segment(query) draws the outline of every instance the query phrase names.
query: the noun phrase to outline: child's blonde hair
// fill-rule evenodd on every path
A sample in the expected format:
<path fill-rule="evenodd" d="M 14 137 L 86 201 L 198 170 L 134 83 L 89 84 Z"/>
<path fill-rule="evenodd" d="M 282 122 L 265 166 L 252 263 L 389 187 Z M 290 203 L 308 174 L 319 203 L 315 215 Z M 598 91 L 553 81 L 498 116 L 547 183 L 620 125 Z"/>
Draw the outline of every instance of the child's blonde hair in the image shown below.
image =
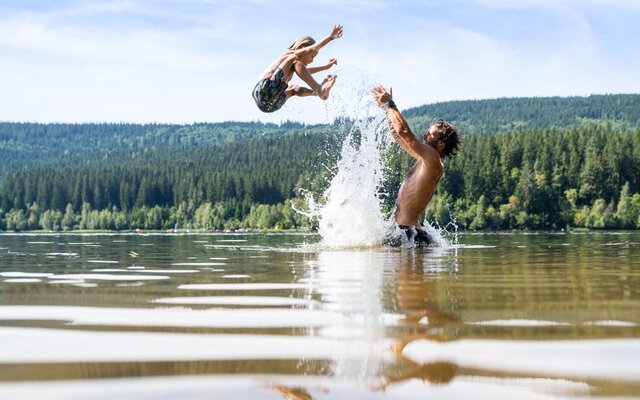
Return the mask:
<path fill-rule="evenodd" d="M 288 48 L 290 50 L 298 50 L 312 45 L 316 43 L 316 42 L 312 37 L 308 36 L 303 36 L 298 39 L 291 44 Z"/>

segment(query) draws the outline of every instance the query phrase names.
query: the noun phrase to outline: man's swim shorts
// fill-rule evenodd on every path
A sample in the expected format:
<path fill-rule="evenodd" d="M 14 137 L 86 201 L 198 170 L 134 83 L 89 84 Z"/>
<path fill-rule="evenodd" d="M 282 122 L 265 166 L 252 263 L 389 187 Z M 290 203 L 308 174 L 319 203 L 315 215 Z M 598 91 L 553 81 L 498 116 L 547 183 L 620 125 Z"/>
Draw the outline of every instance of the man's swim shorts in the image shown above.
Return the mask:
<path fill-rule="evenodd" d="M 415 228 L 411 226 L 403 225 L 398 225 L 399 228 L 405 232 L 409 241 L 414 243 L 417 246 L 427 246 L 433 242 L 433 240 L 425 230 L 419 228 Z"/>
<path fill-rule="evenodd" d="M 259 109 L 264 112 L 271 113 L 281 108 L 286 101 L 286 90 L 288 85 L 284 78 L 284 72 L 282 68 L 278 68 L 274 73 L 271 78 L 264 79 L 258 82 L 253 91 L 253 97 Z"/>

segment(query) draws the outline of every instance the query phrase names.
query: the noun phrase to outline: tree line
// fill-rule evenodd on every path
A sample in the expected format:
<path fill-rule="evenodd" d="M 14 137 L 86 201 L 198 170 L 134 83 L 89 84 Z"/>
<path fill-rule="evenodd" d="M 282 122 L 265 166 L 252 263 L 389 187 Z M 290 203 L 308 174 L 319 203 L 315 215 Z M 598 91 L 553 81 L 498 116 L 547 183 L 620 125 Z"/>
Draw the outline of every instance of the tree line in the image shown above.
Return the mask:
<path fill-rule="evenodd" d="M 319 196 L 328 183 L 348 121 L 338 119 L 331 124 L 310 126 L 290 121 L 279 125 L 255 122 L 181 125 L 153 124 L 41 124 L 0 122 L 0 230 L 129 229 L 167 229 L 177 226 L 198 229 L 253 228 L 304 228 L 314 223 L 293 212 L 291 201 L 303 207 L 296 190 L 304 187 Z M 460 227 L 471 229 L 557 229 L 567 227 L 608 228 L 639 228 L 639 160 L 640 94 L 457 101 L 422 106 L 403 111 L 416 133 L 424 131 L 433 117 L 442 117 L 458 124 L 467 142 L 458 156 L 447 161 L 446 173 L 426 214 L 427 219 L 444 225 L 455 219 Z M 385 155 L 385 180 L 381 190 L 385 211 L 391 214 L 400 182 L 413 161 L 395 145 Z"/>
<path fill-rule="evenodd" d="M 60 123 L 52 124 L 0 122 L 0 178 L 5 174 L 12 171 L 39 168 L 60 168 L 72 165 L 89 167 L 156 158 L 164 152 L 170 152 L 235 142 L 262 137 L 273 137 L 324 130 L 324 126 L 287 122 L 280 124 L 248 122 L 203 123 L 187 125 L 106 123 L 64 124 Z"/>
<path fill-rule="evenodd" d="M 328 132 L 344 121 L 335 121 L 327 125 L 309 125 L 288 121 L 281 124 L 246 122 L 200 123 L 185 125 L 163 124 L 93 123 L 71 124 L 56 123 L 52 124 L 0 122 L 0 180 L 7 172 L 39 168 L 63 168 L 67 166 L 92 166 L 126 163 L 133 160 L 148 160 L 156 158 L 166 151 L 172 152 L 265 137 L 277 137 L 293 134 L 306 134 Z M 489 134 L 502 131 L 541 129 L 556 127 L 567 129 L 606 121 L 618 129 L 631 129 L 640 126 L 640 94 L 617 94 L 580 97 L 509 98 L 442 102 L 408 109 L 402 112 L 417 132 L 423 132 L 432 118 L 441 117 L 456 124 L 465 134 Z"/>
<path fill-rule="evenodd" d="M 449 162 L 439 190 L 427 211 L 427 218 L 442 224 L 449 223 L 452 214 L 463 227 L 471 229 L 504 229 L 511 228 L 558 229 L 567 227 L 640 229 L 640 129 L 619 131 L 608 124 L 562 130 L 552 128 L 522 132 L 506 132 L 493 135 L 469 137 L 461 154 Z"/>
<path fill-rule="evenodd" d="M 329 181 L 330 169 L 335 164 L 340 138 L 335 134 L 296 134 L 278 137 L 268 137 L 194 149 L 189 151 L 161 153 L 147 161 L 133 161 L 118 165 L 18 171 L 7 174 L 0 187 L 0 230 L 52 229 L 163 229 L 191 227 L 195 229 L 282 228 L 306 229 L 312 221 L 294 212 L 293 207 L 305 208 L 295 189 L 306 188 L 319 195 Z M 559 229 L 569 227 L 604 228 L 640 228 L 640 129 L 624 130 L 606 123 L 567 129 L 552 128 L 504 132 L 488 135 L 468 135 L 459 155 L 447 161 L 446 172 L 426 213 L 426 219 L 445 226 L 454 219 L 460 227 L 470 229 Z M 391 213 L 397 191 L 405 173 L 414 161 L 395 145 L 385 155 L 385 180 L 381 192 L 386 193 L 384 203 L 387 213 Z"/>
<path fill-rule="evenodd" d="M 293 134 L 280 137 L 268 137 L 179 151 L 157 151 L 154 158 L 126 162 L 116 165 L 98 165 L 90 167 L 42 168 L 17 171 L 6 174 L 0 186 L 0 230 L 21 230 L 44 229 L 48 230 L 99 229 L 119 230 L 140 228 L 153 229 L 169 229 L 175 227 L 201 229 L 278 228 L 286 229 L 303 228 L 309 224 L 306 218 L 293 212 L 290 200 L 296 197 L 295 189 L 320 181 L 320 175 L 328 173 L 321 165 L 331 162 L 326 137 L 320 134 Z"/>
<path fill-rule="evenodd" d="M 422 132 L 433 118 L 441 118 L 453 122 L 467 134 L 483 134 L 503 131 L 541 129 L 553 127 L 565 129 L 605 122 L 622 129 L 631 129 L 640 126 L 640 94 L 611 94 L 607 95 L 598 95 L 566 97 L 533 97 L 454 101 L 444 102 L 412 108 L 403 112 L 406 118 Z"/>

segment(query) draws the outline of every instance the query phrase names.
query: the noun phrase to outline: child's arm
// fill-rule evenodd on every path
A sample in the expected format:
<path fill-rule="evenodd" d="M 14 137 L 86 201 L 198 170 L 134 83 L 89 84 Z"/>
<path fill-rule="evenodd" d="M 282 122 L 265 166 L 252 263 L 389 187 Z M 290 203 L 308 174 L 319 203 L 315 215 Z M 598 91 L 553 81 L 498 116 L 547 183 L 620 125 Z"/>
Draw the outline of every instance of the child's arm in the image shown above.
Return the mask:
<path fill-rule="evenodd" d="M 319 42 L 317 42 L 313 45 L 309 47 L 318 51 L 327 44 L 331 41 L 339 38 L 342 37 L 343 31 L 343 27 L 340 25 L 334 25 L 331 34 L 326 37 Z"/>
<path fill-rule="evenodd" d="M 333 58 L 329 60 L 329 61 L 326 65 L 322 66 L 314 67 L 309 67 L 307 68 L 310 74 L 314 74 L 328 69 L 332 67 L 333 65 L 337 65 L 337 59 Z"/>

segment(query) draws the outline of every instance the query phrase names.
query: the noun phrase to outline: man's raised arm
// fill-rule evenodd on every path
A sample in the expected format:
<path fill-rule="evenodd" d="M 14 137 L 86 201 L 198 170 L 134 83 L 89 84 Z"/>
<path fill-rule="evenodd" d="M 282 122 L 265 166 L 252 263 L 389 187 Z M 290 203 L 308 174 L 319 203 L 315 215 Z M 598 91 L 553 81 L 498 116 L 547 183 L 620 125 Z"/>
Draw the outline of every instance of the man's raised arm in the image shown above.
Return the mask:
<path fill-rule="evenodd" d="M 382 108 L 387 109 L 387 116 L 389 121 L 390 129 L 393 138 L 406 152 L 416 159 L 424 157 L 426 146 L 420 142 L 411 130 L 407 122 L 395 105 L 392 98 L 392 90 L 387 91 L 384 87 L 379 86 L 372 89 L 377 104 Z"/>

